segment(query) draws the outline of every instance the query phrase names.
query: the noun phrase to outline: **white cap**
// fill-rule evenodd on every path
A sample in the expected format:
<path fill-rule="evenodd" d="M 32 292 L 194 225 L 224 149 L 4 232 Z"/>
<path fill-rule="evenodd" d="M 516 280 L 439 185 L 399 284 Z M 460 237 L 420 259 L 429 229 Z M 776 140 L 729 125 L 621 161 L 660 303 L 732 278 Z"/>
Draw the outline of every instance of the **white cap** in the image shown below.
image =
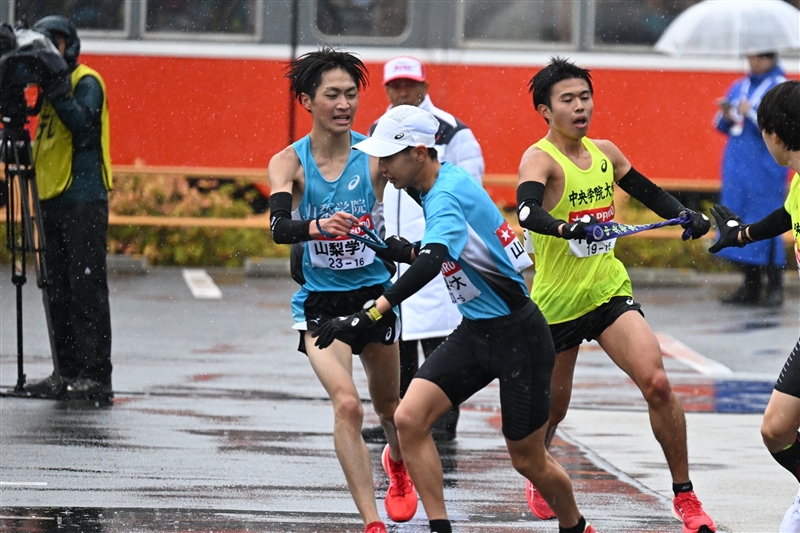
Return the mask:
<path fill-rule="evenodd" d="M 426 81 L 426 75 L 424 65 L 418 60 L 412 57 L 407 56 L 403 56 L 392 59 L 384 65 L 384 77 L 383 81 L 384 85 L 395 79 L 410 79 L 418 82 L 422 82 Z"/>
<path fill-rule="evenodd" d="M 427 147 L 434 147 L 439 126 L 438 120 L 429 112 L 414 106 L 406 105 L 400 105 L 391 109 L 379 119 L 375 129 L 371 137 L 354 145 L 353 147 L 375 157 L 387 157 L 397 153 L 409 146 L 423 145 Z"/>

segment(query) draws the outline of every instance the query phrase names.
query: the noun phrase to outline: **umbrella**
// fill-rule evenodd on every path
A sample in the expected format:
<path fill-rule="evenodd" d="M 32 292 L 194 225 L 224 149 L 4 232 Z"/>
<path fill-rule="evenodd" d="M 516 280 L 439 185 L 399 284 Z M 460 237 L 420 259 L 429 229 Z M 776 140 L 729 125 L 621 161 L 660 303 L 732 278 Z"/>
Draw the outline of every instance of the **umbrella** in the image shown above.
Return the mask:
<path fill-rule="evenodd" d="M 694 54 L 740 56 L 800 48 L 800 10 L 781 0 L 705 0 L 692 6 L 683 12 L 669 25 L 655 45 L 655 50 L 672 55 L 683 55 Z"/>

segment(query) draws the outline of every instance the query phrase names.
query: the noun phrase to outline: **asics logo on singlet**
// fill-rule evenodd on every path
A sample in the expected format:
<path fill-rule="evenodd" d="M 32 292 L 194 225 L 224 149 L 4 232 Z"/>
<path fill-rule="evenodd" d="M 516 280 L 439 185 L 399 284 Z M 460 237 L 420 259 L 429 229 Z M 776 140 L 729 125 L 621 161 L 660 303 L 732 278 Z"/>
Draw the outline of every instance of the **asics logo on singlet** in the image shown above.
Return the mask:
<path fill-rule="evenodd" d="M 405 134 L 404 133 L 400 133 L 394 136 L 395 141 L 403 138 Z"/>
<path fill-rule="evenodd" d="M 600 167 L 602 172 L 606 172 L 608 165 L 607 161 L 604 158 L 601 162 L 601 167 Z"/>
<path fill-rule="evenodd" d="M 355 189 L 358 185 L 360 181 L 360 177 L 359 175 L 355 175 L 348 185 L 348 189 L 351 190 Z"/>

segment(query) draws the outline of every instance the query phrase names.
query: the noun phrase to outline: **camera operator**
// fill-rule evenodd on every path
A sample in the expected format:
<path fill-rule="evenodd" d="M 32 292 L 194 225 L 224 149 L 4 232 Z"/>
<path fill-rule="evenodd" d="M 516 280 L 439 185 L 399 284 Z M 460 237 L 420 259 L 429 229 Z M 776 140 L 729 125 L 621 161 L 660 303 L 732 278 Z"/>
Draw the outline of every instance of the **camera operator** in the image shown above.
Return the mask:
<path fill-rule="evenodd" d="M 109 144 L 109 123 L 105 84 L 99 74 L 87 66 L 78 64 L 80 41 L 75 26 L 65 17 L 48 15 L 37 22 L 32 29 L 49 38 L 69 65 L 69 72 L 45 78 L 39 86 L 44 103 L 38 117 L 38 125 L 33 151 L 46 245 L 45 255 L 49 278 L 47 291 L 59 373 L 25 387 L 27 395 L 47 398 L 105 400 L 112 398 L 111 329 L 106 266 L 108 215 L 108 192 L 112 185 Z"/>

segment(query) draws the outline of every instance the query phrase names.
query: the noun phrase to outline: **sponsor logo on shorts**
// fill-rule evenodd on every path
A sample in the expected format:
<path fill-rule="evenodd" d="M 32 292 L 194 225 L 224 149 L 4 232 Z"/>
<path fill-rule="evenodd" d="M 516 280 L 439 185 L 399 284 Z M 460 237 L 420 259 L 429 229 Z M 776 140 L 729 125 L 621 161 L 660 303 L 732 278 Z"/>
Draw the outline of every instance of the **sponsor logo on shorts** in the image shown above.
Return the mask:
<path fill-rule="evenodd" d="M 387 341 L 390 341 L 393 337 L 393 328 L 391 327 L 390 326 L 387 330 L 385 337 L 386 342 Z"/>
<path fill-rule="evenodd" d="M 626 300 L 626 304 L 630 306 L 634 305 L 634 300 L 633 298 L 629 298 Z"/>

